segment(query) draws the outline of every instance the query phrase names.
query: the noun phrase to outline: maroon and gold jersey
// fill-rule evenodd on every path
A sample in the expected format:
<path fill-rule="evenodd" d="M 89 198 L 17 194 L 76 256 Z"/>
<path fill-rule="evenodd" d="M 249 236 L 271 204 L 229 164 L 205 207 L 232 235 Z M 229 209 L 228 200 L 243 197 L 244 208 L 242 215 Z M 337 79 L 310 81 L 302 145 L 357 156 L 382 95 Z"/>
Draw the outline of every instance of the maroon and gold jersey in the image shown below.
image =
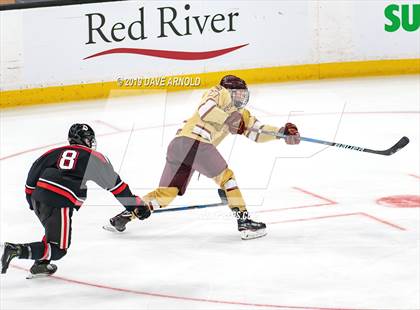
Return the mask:
<path fill-rule="evenodd" d="M 247 109 L 238 109 L 233 105 L 229 91 L 220 85 L 212 88 L 205 92 L 203 96 L 200 104 L 192 117 L 185 121 L 183 128 L 178 130 L 177 135 L 195 139 L 205 143 L 210 143 L 216 146 L 229 134 L 229 129 L 225 121 L 235 110 L 242 114 L 246 128 L 262 129 L 267 131 L 278 132 L 280 128 L 268 125 L 261 124 Z M 243 134 L 248 138 L 256 142 L 264 142 L 276 139 L 276 137 L 268 135 L 261 135 L 252 131 L 246 130 Z"/>

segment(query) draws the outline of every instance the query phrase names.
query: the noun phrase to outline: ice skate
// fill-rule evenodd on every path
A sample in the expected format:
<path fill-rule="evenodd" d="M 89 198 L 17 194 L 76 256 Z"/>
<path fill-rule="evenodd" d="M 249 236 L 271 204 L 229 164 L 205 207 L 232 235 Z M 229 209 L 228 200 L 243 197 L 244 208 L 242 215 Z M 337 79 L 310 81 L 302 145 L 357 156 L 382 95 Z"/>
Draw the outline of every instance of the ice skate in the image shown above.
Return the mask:
<path fill-rule="evenodd" d="M 1 258 L 1 265 L 2 263 L 1 273 L 4 274 L 6 273 L 10 263 L 13 258 L 18 257 L 22 254 L 22 249 L 21 245 L 17 244 L 9 243 L 6 242 L 4 245 L 4 249 L 3 254 Z"/>
<path fill-rule="evenodd" d="M 247 211 L 243 212 L 240 211 L 236 209 L 234 209 L 234 213 L 238 223 L 238 231 L 240 232 L 242 240 L 248 240 L 262 237 L 266 235 L 266 224 L 261 222 L 256 222 L 250 219 Z"/>
<path fill-rule="evenodd" d="M 103 229 L 113 232 L 122 232 L 126 230 L 126 224 L 131 221 L 131 220 L 133 216 L 132 212 L 126 211 L 124 211 L 109 220 L 109 224 L 103 226 Z"/>
<path fill-rule="evenodd" d="M 30 269 L 30 274 L 25 278 L 30 279 L 31 279 L 49 276 L 53 274 L 57 271 L 57 266 L 54 264 L 50 264 L 50 262 L 45 260 L 38 260 L 40 261 L 35 261 L 31 268 Z"/>

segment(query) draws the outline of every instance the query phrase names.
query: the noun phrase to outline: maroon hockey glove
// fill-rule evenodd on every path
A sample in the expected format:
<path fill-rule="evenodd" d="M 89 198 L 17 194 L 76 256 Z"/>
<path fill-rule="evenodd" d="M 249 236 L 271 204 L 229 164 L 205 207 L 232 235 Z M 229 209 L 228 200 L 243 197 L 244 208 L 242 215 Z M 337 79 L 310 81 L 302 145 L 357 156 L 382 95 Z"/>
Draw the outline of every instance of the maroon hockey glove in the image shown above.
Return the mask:
<path fill-rule="evenodd" d="M 291 123 L 286 123 L 284 127 L 281 128 L 280 132 L 286 135 L 285 142 L 288 144 L 292 145 L 299 144 L 300 142 L 300 135 L 296 126 L 297 125 L 295 125 Z"/>
<path fill-rule="evenodd" d="M 137 206 L 135 208 L 133 212 L 133 213 L 138 219 L 143 220 L 147 218 L 151 215 L 151 210 L 149 206 L 142 200 L 138 197 L 137 196 L 137 200 L 141 203 Z"/>
<path fill-rule="evenodd" d="M 242 114 L 236 111 L 235 111 L 226 119 L 225 124 L 227 124 L 229 128 L 230 133 L 235 134 L 243 134 L 245 130 L 245 123 L 243 119 Z"/>

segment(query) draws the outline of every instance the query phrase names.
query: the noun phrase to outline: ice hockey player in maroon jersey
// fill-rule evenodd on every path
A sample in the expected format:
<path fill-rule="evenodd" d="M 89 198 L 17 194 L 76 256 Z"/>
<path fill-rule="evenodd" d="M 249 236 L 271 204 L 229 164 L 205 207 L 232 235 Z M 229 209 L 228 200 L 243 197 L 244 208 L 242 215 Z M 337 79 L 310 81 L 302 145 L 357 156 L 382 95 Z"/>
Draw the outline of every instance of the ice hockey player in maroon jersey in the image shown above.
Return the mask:
<path fill-rule="evenodd" d="M 217 185 L 225 192 L 229 207 L 237 218 L 238 228 L 242 239 L 251 239 L 265 236 L 266 224 L 251 220 L 234 173 L 217 149 L 220 142 L 230 134 L 241 135 L 256 143 L 262 143 L 278 139 L 275 135 L 265 134 L 264 132 L 285 134 L 285 143 L 292 145 L 300 144 L 300 135 L 296 125 L 287 122 L 283 127 L 274 126 L 262 123 L 245 107 L 249 99 L 249 92 L 246 82 L 237 76 L 227 75 L 221 79 L 219 84 L 205 92 L 198 107 L 190 118 L 185 121 L 168 147 L 165 167 L 162 173 L 158 188 L 143 197 L 153 210 L 167 207 L 176 197 L 184 194 L 194 171 L 214 180 Z M 125 211 L 111 219 L 107 229 L 115 231 L 123 231 L 130 220 Z"/>
<path fill-rule="evenodd" d="M 25 188 L 26 196 L 30 209 L 33 210 L 45 229 L 45 235 L 41 241 L 24 244 L 5 243 L 4 250 L 1 260 L 2 266 L 1 273 L 6 273 L 11 260 L 16 257 L 23 259 L 31 259 L 35 261 L 29 272 L 34 276 L 53 274 L 57 270 L 57 266 L 49 262 L 52 260 L 59 260 L 65 255 L 71 243 L 72 221 L 72 216 L 74 209 L 79 210 L 87 196 L 86 182 L 90 180 L 95 182 L 101 187 L 111 192 L 126 209 L 127 213 L 142 220 L 150 216 L 150 208 L 143 203 L 142 199 L 132 193 L 128 185 L 122 181 L 120 177 L 114 170 L 108 159 L 96 150 L 96 141 L 94 132 L 88 124 L 75 124 L 70 127 L 68 137 L 69 145 L 50 150 L 36 160 L 29 171 Z"/>

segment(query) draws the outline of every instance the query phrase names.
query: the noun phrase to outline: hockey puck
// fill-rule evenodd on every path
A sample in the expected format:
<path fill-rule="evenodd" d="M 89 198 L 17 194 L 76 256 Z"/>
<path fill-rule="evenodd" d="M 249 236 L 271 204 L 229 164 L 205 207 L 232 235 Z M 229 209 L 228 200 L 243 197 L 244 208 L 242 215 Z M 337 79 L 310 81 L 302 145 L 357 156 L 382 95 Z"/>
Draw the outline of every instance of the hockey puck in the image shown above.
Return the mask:
<path fill-rule="evenodd" d="M 382 205 L 390 207 L 405 208 L 413 208 L 420 207 L 420 196 L 416 195 L 396 195 L 394 196 L 383 197 L 375 201 L 380 205 Z"/>

